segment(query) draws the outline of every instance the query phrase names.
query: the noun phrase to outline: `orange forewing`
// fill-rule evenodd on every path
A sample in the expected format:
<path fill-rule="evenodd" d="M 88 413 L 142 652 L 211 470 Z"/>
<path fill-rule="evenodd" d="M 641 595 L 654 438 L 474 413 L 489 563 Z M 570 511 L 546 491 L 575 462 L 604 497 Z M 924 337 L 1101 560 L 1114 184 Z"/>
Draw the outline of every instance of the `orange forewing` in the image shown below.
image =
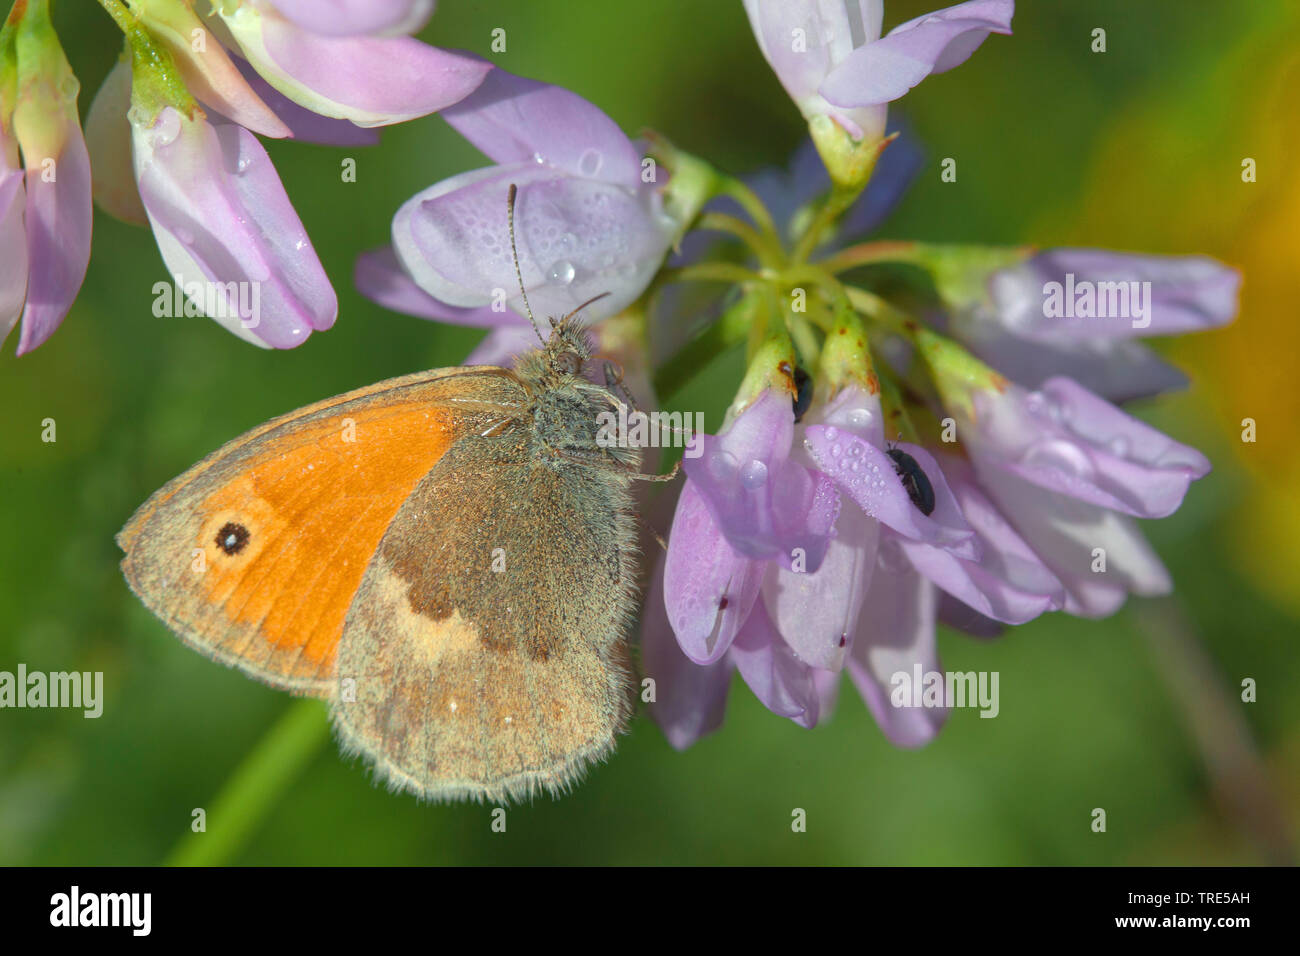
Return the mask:
<path fill-rule="evenodd" d="M 305 693 L 327 694 L 334 675 L 338 643 L 347 611 L 380 540 L 402 503 L 458 436 L 467 410 L 499 409 L 504 417 L 523 399 L 521 385 L 497 368 L 445 369 L 396 379 L 313 405 L 263 425 L 233 441 L 164 487 L 141 507 L 118 536 L 126 578 L 142 601 L 192 646 L 273 685 Z M 237 551 L 222 547 L 223 532 L 242 529 Z"/>

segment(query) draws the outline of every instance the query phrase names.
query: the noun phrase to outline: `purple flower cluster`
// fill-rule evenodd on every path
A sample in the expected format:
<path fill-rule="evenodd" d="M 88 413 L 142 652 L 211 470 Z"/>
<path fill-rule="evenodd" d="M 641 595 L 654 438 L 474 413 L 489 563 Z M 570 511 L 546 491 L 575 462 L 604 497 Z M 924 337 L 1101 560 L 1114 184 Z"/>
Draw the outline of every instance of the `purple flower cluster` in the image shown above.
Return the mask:
<path fill-rule="evenodd" d="M 749 372 L 719 434 L 703 437 L 700 457 L 687 457 L 666 553 L 651 575 L 642 627 L 642 662 L 657 688 L 651 711 L 673 745 L 682 749 L 719 725 L 735 670 L 769 710 L 810 728 L 829 715 L 845 670 L 890 740 L 904 747 L 925 744 L 945 720 L 946 707 L 899 706 L 892 693 L 895 674 L 937 671 L 936 627 L 941 622 L 984 637 L 1052 610 L 1091 617 L 1112 614 L 1128 596 L 1167 592 L 1170 578 L 1134 521 L 1170 515 L 1209 462 L 1110 403 L 1175 387 L 1182 379 L 1135 339 L 1218 326 L 1234 316 L 1239 276 L 1212 260 L 1064 249 L 1042 252 L 888 243 L 843 249 L 844 241 L 881 223 L 922 162 L 915 143 L 886 131 L 887 105 L 923 79 L 964 62 L 990 33 L 1009 34 L 1013 0 L 974 0 L 906 22 L 883 36 L 881 1 L 744 0 L 760 48 L 809 123 L 810 144 L 796 155 L 792 174 L 766 172 L 740 185 L 658 139 L 646 151 L 670 168 L 658 169 L 597 107 L 567 91 L 492 69 L 479 88 L 441 115 L 495 164 L 435 184 L 407 201 L 393 220 L 392 244 L 360 257 L 355 280 L 364 294 L 395 311 L 491 330 L 468 361 L 501 363 L 533 343 L 517 287 L 503 209 L 509 183 L 518 184 L 518 253 L 524 288 L 538 313 L 560 315 L 605 292 L 585 317 L 595 323 L 627 309 L 661 319 L 656 278 L 669 249 L 694 225 L 671 262 L 673 278 L 736 281 L 767 331 L 749 337 Z M 837 277 L 857 264 L 895 258 L 930 270 L 940 302 L 915 318 Z M 1133 308 L 1122 317 L 1047 308 L 1044 292 L 1058 283 L 1064 298 L 1093 287 Z M 777 307 L 783 285 L 810 285 L 827 314 L 848 317 L 820 325 Z M 757 266 L 709 271 L 718 238 L 745 241 Z M 796 361 L 807 363 L 815 381 L 811 403 L 800 400 Z"/>
<path fill-rule="evenodd" d="M 214 4 L 204 17 L 184 0 L 100 0 L 126 34 L 126 51 L 93 99 L 84 140 L 76 111 L 77 84 L 48 22 L 48 0 L 16 3 L 0 45 L 0 340 L 21 318 L 20 355 L 45 341 L 61 323 L 79 290 L 89 258 L 92 196 L 108 213 L 152 228 L 168 272 L 198 314 L 208 314 L 236 334 L 260 346 L 289 349 L 335 321 L 337 297 L 257 135 L 361 146 L 375 141 L 374 127 L 401 122 L 451 106 L 477 87 L 491 67 L 473 57 L 428 46 L 406 35 L 422 27 L 432 12 L 433 0 L 254 0 Z"/>

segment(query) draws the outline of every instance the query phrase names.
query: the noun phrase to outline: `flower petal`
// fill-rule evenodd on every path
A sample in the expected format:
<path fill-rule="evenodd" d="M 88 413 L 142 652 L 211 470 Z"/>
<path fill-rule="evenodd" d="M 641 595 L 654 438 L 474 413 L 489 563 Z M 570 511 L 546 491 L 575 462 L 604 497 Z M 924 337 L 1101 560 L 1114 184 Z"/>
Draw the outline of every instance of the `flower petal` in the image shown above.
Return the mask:
<path fill-rule="evenodd" d="M 836 536 L 831 542 L 825 558 L 815 573 L 789 571 L 774 563 L 768 564 L 762 592 L 769 617 L 784 640 L 801 660 L 817 668 L 838 671 L 844 664 L 876 563 L 876 551 L 881 525 L 856 508 L 844 508 L 837 521 Z"/>
<path fill-rule="evenodd" d="M 642 293 L 667 252 L 670 230 L 661 223 L 653 207 L 658 198 L 649 191 L 624 188 L 601 181 L 567 176 L 543 164 L 531 163 L 484 168 L 455 176 L 417 194 L 400 208 L 393 222 L 393 243 L 399 258 L 420 287 L 436 298 L 459 307 L 481 307 L 503 299 L 517 312 L 523 313 L 509 237 L 507 210 L 508 185 L 518 186 L 515 221 L 520 270 L 535 315 L 557 317 L 569 314 L 598 296 L 606 295 L 583 309 L 582 318 L 590 324 L 622 310 Z"/>
<path fill-rule="evenodd" d="M 850 676 L 886 737 L 900 747 L 919 747 L 932 740 L 947 717 L 947 707 L 914 706 L 911 698 L 902 694 L 903 676 L 914 684 L 916 673 L 940 672 L 935 635 L 936 590 L 898 555 L 881 546 L 881 566 L 876 569 L 866 601 L 872 613 L 861 615 L 852 653 L 847 663 Z"/>
<path fill-rule="evenodd" d="M 347 36 L 361 34 L 409 34 L 417 32 L 428 22 L 434 12 L 435 0 L 274 0 L 275 7 L 284 16 L 306 30 L 329 36 Z"/>
<path fill-rule="evenodd" d="M 728 649 L 750 613 L 758 594 L 763 575 L 761 565 L 736 553 L 723 536 L 697 487 L 690 480 L 684 484 L 674 515 L 663 572 L 663 591 L 666 602 L 666 614 L 683 652 L 699 665 L 719 660 Z"/>
<path fill-rule="evenodd" d="M 567 89 L 518 76 L 497 68 L 488 73 L 479 87 L 454 106 L 443 110 L 442 117 L 456 130 L 497 164 L 539 163 L 577 177 L 634 188 L 641 184 L 641 159 L 631 141 L 607 115 L 591 103 Z"/>
<path fill-rule="evenodd" d="M 1038 388 L 1051 375 L 1064 375 L 1113 402 L 1124 402 L 1186 387 L 1188 379 L 1181 371 L 1161 359 L 1150 349 L 1134 341 L 1104 338 L 1058 342 L 1024 338 L 1007 330 L 1001 323 L 986 317 L 986 309 L 971 309 L 953 319 L 951 333 L 977 356 L 1006 377 L 1027 387 Z"/>
<path fill-rule="evenodd" d="M 21 315 L 26 296 L 28 265 L 26 236 L 23 224 L 25 195 L 23 170 L 0 165 L 0 343 L 3 343 Z M 6 150 L 0 130 L 0 163 L 4 162 Z"/>
<path fill-rule="evenodd" d="M 513 368 L 517 356 L 524 352 L 537 348 L 539 344 L 535 331 L 529 325 L 522 323 L 517 325 L 506 325 L 491 330 L 463 361 L 462 365 L 490 365 L 507 368 Z"/>
<path fill-rule="evenodd" d="M 732 646 L 729 657 L 751 690 L 767 708 L 778 715 L 795 719 L 805 726 L 811 727 L 817 723 L 822 690 L 814 679 L 814 669 L 799 660 L 773 627 L 762 602 L 756 602 L 753 610 Z"/>
<path fill-rule="evenodd" d="M 973 461 L 982 487 L 1041 560 L 1055 573 L 1066 589 L 1065 611 L 1078 616 L 1103 617 L 1112 614 L 1123 604 L 1129 592 L 1145 596 L 1169 593 L 1172 586 L 1170 576 L 1131 518 L 1082 500 L 1065 497 L 1002 468 L 988 465 L 977 458 Z"/>
<path fill-rule="evenodd" d="M 126 118 L 130 103 L 131 69 L 128 61 L 119 60 L 102 83 L 93 100 L 86 121 L 85 134 L 91 161 L 92 192 L 95 202 L 110 215 L 136 225 L 147 225 L 148 218 L 140 198 L 133 168 L 130 121 Z"/>
<path fill-rule="evenodd" d="M 1140 517 L 1155 518 L 1171 515 L 1181 504 L 1191 481 L 1204 476 L 1211 469 L 1208 460 L 1197 450 L 1177 442 L 1068 379 L 1054 376 L 1037 392 L 1027 392 L 1014 385 L 1001 395 L 976 395 L 977 427 L 969 432 L 973 455 L 1054 492 Z"/>
<path fill-rule="evenodd" d="M 1183 333 L 1222 326 L 1237 315 L 1241 273 L 1205 256 L 1162 256 L 1119 253 L 1106 250 L 1065 248 L 1046 250 L 1019 265 L 997 271 L 989 279 L 989 291 L 998 321 L 1013 334 L 1033 340 L 1066 344 Z M 1049 291 L 1059 298 L 1062 314 L 1049 317 Z"/>
<path fill-rule="evenodd" d="M 965 518 L 975 530 L 981 544 L 980 561 L 963 560 L 932 546 L 899 538 L 898 543 L 914 567 L 933 583 L 987 617 L 1011 624 L 1023 623 L 1047 611 L 1060 609 L 1066 600 L 1063 586 L 978 487 L 969 465 L 947 455 L 942 466 Z"/>
<path fill-rule="evenodd" d="M 354 269 L 354 282 L 361 294 L 390 310 L 422 318 L 443 321 L 459 325 L 492 328 L 521 326 L 529 330 L 527 319 L 510 309 L 498 310 L 490 306 L 467 308 L 451 306 L 429 295 L 418 286 L 402 266 L 391 245 L 359 254 Z"/>
<path fill-rule="evenodd" d="M 839 497 L 830 478 L 789 459 L 793 432 L 793 411 L 788 395 L 767 390 L 754 400 L 720 436 L 700 435 L 701 455 L 683 460 L 683 468 L 702 495 L 719 527 L 735 550 L 748 558 L 777 560 L 786 568 L 800 566 L 809 573 L 817 570 L 826 554 L 839 508 Z"/>
<path fill-rule="evenodd" d="M 250 132 L 240 127 L 189 119 L 168 106 L 150 128 L 140 124 L 135 129 L 135 156 L 140 192 L 165 263 L 186 289 L 196 288 L 215 305 L 213 318 L 237 335 L 256 344 L 288 349 L 301 343 L 315 329 L 330 328 L 337 314 L 337 298 L 264 149 Z"/>
<path fill-rule="evenodd" d="M 152 38 L 170 54 L 187 89 L 199 100 L 236 124 L 268 137 L 281 138 L 289 135 L 289 129 L 245 80 L 222 45 L 187 3 L 157 2 L 136 3 L 135 10 Z"/>
<path fill-rule="evenodd" d="M 23 355 L 46 341 L 62 322 L 82 286 L 90 256 L 93 210 L 90 162 L 74 105 L 64 118 L 64 141 L 61 153 L 51 156 L 28 147 L 21 127 L 17 128 L 27 166 L 25 215 L 28 257 L 26 301 L 16 354 Z"/>
<path fill-rule="evenodd" d="M 438 49 L 406 36 L 326 36 L 306 30 L 282 16 L 265 0 L 252 0 L 230 7 L 219 3 L 215 8 L 248 60 L 277 89 L 302 106 L 326 116 L 349 120 L 361 126 L 378 126 L 401 122 L 441 110 L 461 100 L 481 83 L 491 65 L 470 55 Z"/>
<path fill-rule="evenodd" d="M 377 128 L 359 126 L 345 119 L 337 119 L 322 115 L 297 104 L 271 85 L 242 57 L 232 56 L 233 62 L 249 85 L 285 125 L 287 135 L 299 141 L 332 146 L 370 146 L 378 144 L 380 138 Z"/>
<path fill-rule="evenodd" d="M 716 730 L 722 725 L 733 666 L 729 660 L 721 659 L 707 666 L 694 663 L 682 653 L 667 618 L 663 588 L 663 565 L 659 564 L 653 577 L 646 601 L 641 633 L 641 663 L 644 676 L 654 681 L 654 697 L 649 706 L 650 714 L 675 750 L 685 750 L 700 738 Z"/>
<path fill-rule="evenodd" d="M 884 110 L 837 110 L 827 101 L 821 88 L 826 77 L 853 55 L 855 45 L 876 40 L 880 36 L 883 14 L 883 0 L 836 0 L 832 3 L 813 0 L 745 0 L 744 5 L 760 49 L 785 89 L 805 117 L 810 120 L 818 115 L 832 115 L 855 139 L 878 138 L 885 122 Z"/>
<path fill-rule="evenodd" d="M 815 425 L 805 429 L 805 446 L 817 465 L 835 481 L 836 485 L 866 512 L 903 536 L 948 550 L 960 557 L 975 559 L 979 554 L 974 532 L 966 522 L 936 462 L 924 449 L 908 443 L 895 446 L 912 455 L 929 480 L 934 492 L 935 506 L 931 515 L 924 514 L 912 501 L 897 472 L 893 461 L 884 451 L 845 428 L 829 425 Z"/>
<path fill-rule="evenodd" d="M 991 32 L 1009 34 L 1014 8 L 1014 0 L 971 0 L 908 21 L 893 29 L 886 36 L 857 48 L 828 74 L 818 90 L 831 104 L 842 107 L 862 107 L 887 103 L 899 98 L 930 74 L 944 72 L 964 62 Z"/>

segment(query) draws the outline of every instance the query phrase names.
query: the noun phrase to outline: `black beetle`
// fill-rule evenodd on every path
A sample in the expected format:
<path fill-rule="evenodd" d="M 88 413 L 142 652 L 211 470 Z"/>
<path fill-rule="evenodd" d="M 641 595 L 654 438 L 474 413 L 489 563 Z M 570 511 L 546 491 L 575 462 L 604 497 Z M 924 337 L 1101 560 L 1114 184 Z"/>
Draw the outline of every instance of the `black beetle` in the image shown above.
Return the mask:
<path fill-rule="evenodd" d="M 933 512 L 936 502 L 933 486 L 923 470 L 913 456 L 897 448 L 892 447 L 887 449 L 887 453 L 892 460 L 896 471 L 914 506 L 927 516 Z"/>

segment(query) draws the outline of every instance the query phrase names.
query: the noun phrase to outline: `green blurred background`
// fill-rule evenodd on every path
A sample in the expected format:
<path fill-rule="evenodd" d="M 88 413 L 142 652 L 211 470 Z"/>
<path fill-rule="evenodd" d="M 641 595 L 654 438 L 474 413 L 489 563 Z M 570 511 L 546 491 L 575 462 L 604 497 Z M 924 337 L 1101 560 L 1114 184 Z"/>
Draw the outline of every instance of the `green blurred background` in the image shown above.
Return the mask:
<path fill-rule="evenodd" d="M 1300 801 L 1300 661 L 1296 655 L 1300 453 L 1296 440 L 1300 224 L 1299 5 L 1283 0 L 1229 3 L 1021 0 L 1012 37 L 992 37 L 960 70 L 927 80 L 903 101 L 930 161 L 883 235 L 990 243 L 1084 244 L 1162 253 L 1211 253 L 1244 271 L 1243 313 L 1234 326 L 1165 349 L 1193 378 L 1193 387 L 1138 412 L 1216 462 L 1176 516 L 1146 527 L 1176 579 L 1185 625 L 1133 606 L 1101 623 L 1052 615 L 989 643 L 941 633 L 945 666 L 1001 672 L 1001 715 L 993 721 L 959 710 L 935 742 L 917 753 L 890 747 L 855 694 L 846 691 L 831 724 L 810 732 L 766 712 L 737 680 L 723 729 L 679 755 L 646 717 L 637 718 L 615 756 L 569 796 L 511 809 L 506 834 L 493 833 L 485 806 L 426 806 L 375 786 L 329 742 L 307 750 L 301 768 L 269 752 L 286 779 L 211 858 L 243 864 L 607 863 L 1174 864 L 1285 861 Z M 182 842 L 223 839 L 218 796 L 296 702 L 188 651 L 127 592 L 112 535 L 149 493 L 228 439 L 278 413 L 394 375 L 460 362 L 480 334 L 384 312 L 351 290 L 353 256 L 386 240 L 392 212 L 413 192 L 483 161 L 436 116 L 387 131 L 379 148 L 345 150 L 276 141 L 267 146 L 341 298 L 338 324 L 290 353 L 257 351 L 207 320 L 153 318 L 151 284 L 167 277 L 150 234 L 97 215 L 92 263 L 81 296 L 59 332 L 35 353 L 15 360 L 10 336 L 0 366 L 0 670 L 103 670 L 106 701 L 100 720 L 58 710 L 0 710 L 0 864 L 153 864 Z M 492 29 L 508 31 L 501 67 L 577 90 L 632 132 L 648 125 L 735 173 L 784 162 L 803 134 L 798 116 L 757 51 L 739 2 L 551 0 L 502 3 L 443 0 L 424 38 L 488 55 Z M 120 46 L 114 26 L 90 0 L 61 0 L 55 21 L 82 86 L 83 113 Z M 689 393 L 715 428 L 735 381 L 712 375 Z M 931 1 L 887 0 L 886 28 L 933 8 Z M 190 837 L 191 809 L 207 807 L 209 833 Z M 940 183 L 938 161 L 958 158 L 958 183 Z M 1257 419 L 1259 443 L 1240 442 L 1240 420 Z M 1256 158 L 1259 182 L 1241 183 L 1241 159 Z M 1258 702 L 1239 701 L 1242 678 L 1258 680 Z M 340 182 L 340 161 L 357 158 L 357 183 Z M 1090 52 L 1093 28 L 1107 30 L 1107 53 Z M 1094 807 L 1108 811 L 1107 833 L 1089 829 Z M 791 832 L 794 807 L 808 811 L 807 833 Z M 44 418 L 57 420 L 57 443 L 39 440 Z"/>

